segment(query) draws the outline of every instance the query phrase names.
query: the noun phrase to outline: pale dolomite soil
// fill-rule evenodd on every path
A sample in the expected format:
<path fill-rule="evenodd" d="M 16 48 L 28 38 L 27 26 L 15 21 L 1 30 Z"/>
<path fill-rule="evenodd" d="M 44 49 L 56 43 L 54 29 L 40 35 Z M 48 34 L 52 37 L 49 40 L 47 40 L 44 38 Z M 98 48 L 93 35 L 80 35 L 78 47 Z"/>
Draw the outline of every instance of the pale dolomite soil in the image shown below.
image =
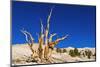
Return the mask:
<path fill-rule="evenodd" d="M 45 61 L 47 60 L 43 60 L 42 63 L 38 61 L 37 62 L 33 61 L 31 62 L 30 63 L 31 59 L 30 57 L 32 53 L 31 52 L 27 44 L 21 45 L 23 44 L 18 44 L 16 45 L 12 45 L 12 64 L 15 65 L 24 65 L 37 64 L 42 64 L 55 63 L 71 62 L 87 61 L 95 61 L 95 57 L 93 56 L 92 55 L 90 59 L 89 59 L 86 57 L 81 56 L 79 57 L 71 57 L 69 54 L 69 50 L 73 49 L 75 48 L 69 47 L 70 48 L 65 48 L 67 51 L 66 53 L 57 53 L 56 51 L 56 47 L 53 52 L 50 60 L 52 61 L 50 62 Z M 82 51 L 89 49 L 87 50 L 91 50 L 93 54 L 94 52 L 95 54 L 95 48 L 78 48 L 79 51 L 81 51 L 84 50 Z M 37 50 L 38 46 L 38 44 L 36 44 L 32 47 L 36 50 Z M 60 48 L 63 49 L 64 49 L 64 48 Z"/>

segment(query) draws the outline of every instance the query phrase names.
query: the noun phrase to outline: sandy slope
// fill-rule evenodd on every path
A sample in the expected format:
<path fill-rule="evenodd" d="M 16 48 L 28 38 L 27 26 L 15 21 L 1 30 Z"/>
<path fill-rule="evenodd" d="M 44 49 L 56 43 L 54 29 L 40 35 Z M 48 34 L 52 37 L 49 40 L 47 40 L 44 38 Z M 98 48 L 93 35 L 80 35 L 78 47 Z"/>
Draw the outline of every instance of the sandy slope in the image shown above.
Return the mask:
<path fill-rule="evenodd" d="M 23 44 L 16 44 L 18 45 L 13 45 L 12 48 L 12 63 L 15 64 L 38 64 L 35 62 L 26 62 L 26 61 L 31 55 L 32 54 L 27 44 L 21 45 Z M 96 59 L 93 57 L 90 59 L 85 58 L 87 57 L 72 57 L 68 54 L 69 50 L 73 49 L 75 48 L 70 47 L 68 48 L 64 48 L 68 51 L 65 53 L 57 53 L 56 50 L 55 52 L 56 48 L 55 49 L 52 55 L 52 60 L 51 58 L 52 62 L 52 63 L 56 63 L 69 62 L 73 62 L 86 61 L 93 61 Z M 95 54 L 95 48 L 78 48 L 79 51 L 81 51 L 84 50 L 82 51 L 89 49 L 87 50 L 91 50 L 93 54 L 94 52 Z M 37 50 L 38 46 L 38 44 L 36 44 L 32 47 L 36 50 Z M 62 47 L 62 49 L 63 49 L 63 48 Z M 44 63 L 45 63 L 45 62 L 44 61 Z"/>

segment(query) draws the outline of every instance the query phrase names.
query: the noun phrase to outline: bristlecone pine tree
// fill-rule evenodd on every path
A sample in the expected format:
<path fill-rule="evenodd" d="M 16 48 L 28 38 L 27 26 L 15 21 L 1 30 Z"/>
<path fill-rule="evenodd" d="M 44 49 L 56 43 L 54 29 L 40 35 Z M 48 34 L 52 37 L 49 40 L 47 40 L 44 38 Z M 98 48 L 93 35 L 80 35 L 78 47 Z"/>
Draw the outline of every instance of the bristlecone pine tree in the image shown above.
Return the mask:
<path fill-rule="evenodd" d="M 34 44 L 34 39 L 30 33 L 25 30 L 21 30 L 21 32 L 25 35 L 26 39 L 27 42 L 29 47 L 32 52 L 32 57 L 35 58 L 34 55 L 34 53 L 38 52 L 37 53 L 40 60 L 44 59 L 49 60 L 50 56 L 51 58 L 52 50 L 54 49 L 55 45 L 56 45 L 61 41 L 67 38 L 67 35 L 61 38 L 59 38 L 54 41 L 52 41 L 52 38 L 57 34 L 55 33 L 50 35 L 50 36 L 48 39 L 49 27 L 50 19 L 52 14 L 53 8 L 51 8 L 50 14 L 48 16 L 47 21 L 47 25 L 45 30 L 44 32 L 42 21 L 40 18 L 41 28 L 41 32 L 38 38 L 39 43 L 38 50 L 36 51 L 32 48 Z"/>

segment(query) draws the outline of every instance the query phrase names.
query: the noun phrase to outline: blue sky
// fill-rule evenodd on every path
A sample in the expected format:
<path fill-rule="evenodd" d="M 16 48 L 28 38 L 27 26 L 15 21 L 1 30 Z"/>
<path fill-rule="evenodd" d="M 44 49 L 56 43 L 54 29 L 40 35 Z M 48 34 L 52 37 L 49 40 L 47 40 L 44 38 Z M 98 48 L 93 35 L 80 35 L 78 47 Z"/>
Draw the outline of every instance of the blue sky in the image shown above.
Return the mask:
<path fill-rule="evenodd" d="M 25 36 L 19 31 L 24 28 L 25 29 L 31 33 L 35 40 L 35 42 L 38 42 L 38 38 L 36 34 L 36 33 L 40 33 L 40 18 L 42 19 L 43 23 L 43 24 L 46 28 L 46 24 L 48 13 L 49 15 L 50 9 L 54 6 L 55 6 L 53 10 L 53 11 L 50 22 L 50 33 L 57 33 L 57 37 L 56 35 L 53 40 L 54 40 L 59 37 L 61 37 L 67 34 L 69 35 L 67 39 L 63 41 L 62 41 L 55 47 L 70 47 L 68 46 L 75 47 L 95 47 L 95 35 L 96 31 L 95 33 L 96 13 L 96 7 L 94 6 L 90 6 L 76 5 L 60 4 L 49 4 L 43 3 L 29 2 L 25 2 L 13 1 L 12 4 L 12 44 L 19 44 L 26 43 L 25 38 Z"/>

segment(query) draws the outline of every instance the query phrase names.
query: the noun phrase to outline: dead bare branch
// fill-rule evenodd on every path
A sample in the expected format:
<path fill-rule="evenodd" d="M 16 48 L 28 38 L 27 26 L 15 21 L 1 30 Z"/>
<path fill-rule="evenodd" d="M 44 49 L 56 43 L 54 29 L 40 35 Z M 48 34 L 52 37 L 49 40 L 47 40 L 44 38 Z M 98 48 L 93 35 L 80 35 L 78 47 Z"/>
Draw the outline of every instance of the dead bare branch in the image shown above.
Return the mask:
<path fill-rule="evenodd" d="M 61 41 L 67 38 L 68 35 L 65 36 L 61 38 L 56 39 L 54 42 L 51 42 L 48 44 L 49 48 L 53 49 L 55 46 L 56 45 Z"/>
<path fill-rule="evenodd" d="M 34 42 L 34 40 L 31 34 L 28 32 L 24 30 L 21 30 L 21 32 L 25 35 L 26 39 L 27 42 L 33 54 L 34 54 L 34 51 L 32 47 Z M 28 38 L 29 35 L 29 40 Z"/>
<path fill-rule="evenodd" d="M 32 47 L 33 43 L 34 43 L 34 39 L 30 33 L 25 30 L 21 30 L 22 33 L 26 36 L 26 40 L 31 47 Z M 28 38 L 29 35 L 29 40 Z"/>
<path fill-rule="evenodd" d="M 50 20 L 52 13 L 54 7 L 52 8 L 51 9 L 49 16 L 48 14 L 47 23 L 47 27 L 45 31 L 45 44 L 47 45 L 48 44 L 48 40 L 50 39 L 48 39 L 49 27 Z"/>
<path fill-rule="evenodd" d="M 57 34 L 55 32 L 54 34 L 50 34 L 49 42 L 52 42 L 52 38 Z"/>
<path fill-rule="evenodd" d="M 58 42 L 67 38 L 69 36 L 67 35 L 61 38 L 58 38 L 56 41 Z"/>
<path fill-rule="evenodd" d="M 40 19 L 41 27 L 41 34 L 43 34 L 43 28 L 42 19 Z"/>
<path fill-rule="evenodd" d="M 49 24 L 52 13 L 54 7 L 52 8 L 51 9 L 49 16 L 48 14 L 47 24 L 47 28 L 49 31 Z"/>

